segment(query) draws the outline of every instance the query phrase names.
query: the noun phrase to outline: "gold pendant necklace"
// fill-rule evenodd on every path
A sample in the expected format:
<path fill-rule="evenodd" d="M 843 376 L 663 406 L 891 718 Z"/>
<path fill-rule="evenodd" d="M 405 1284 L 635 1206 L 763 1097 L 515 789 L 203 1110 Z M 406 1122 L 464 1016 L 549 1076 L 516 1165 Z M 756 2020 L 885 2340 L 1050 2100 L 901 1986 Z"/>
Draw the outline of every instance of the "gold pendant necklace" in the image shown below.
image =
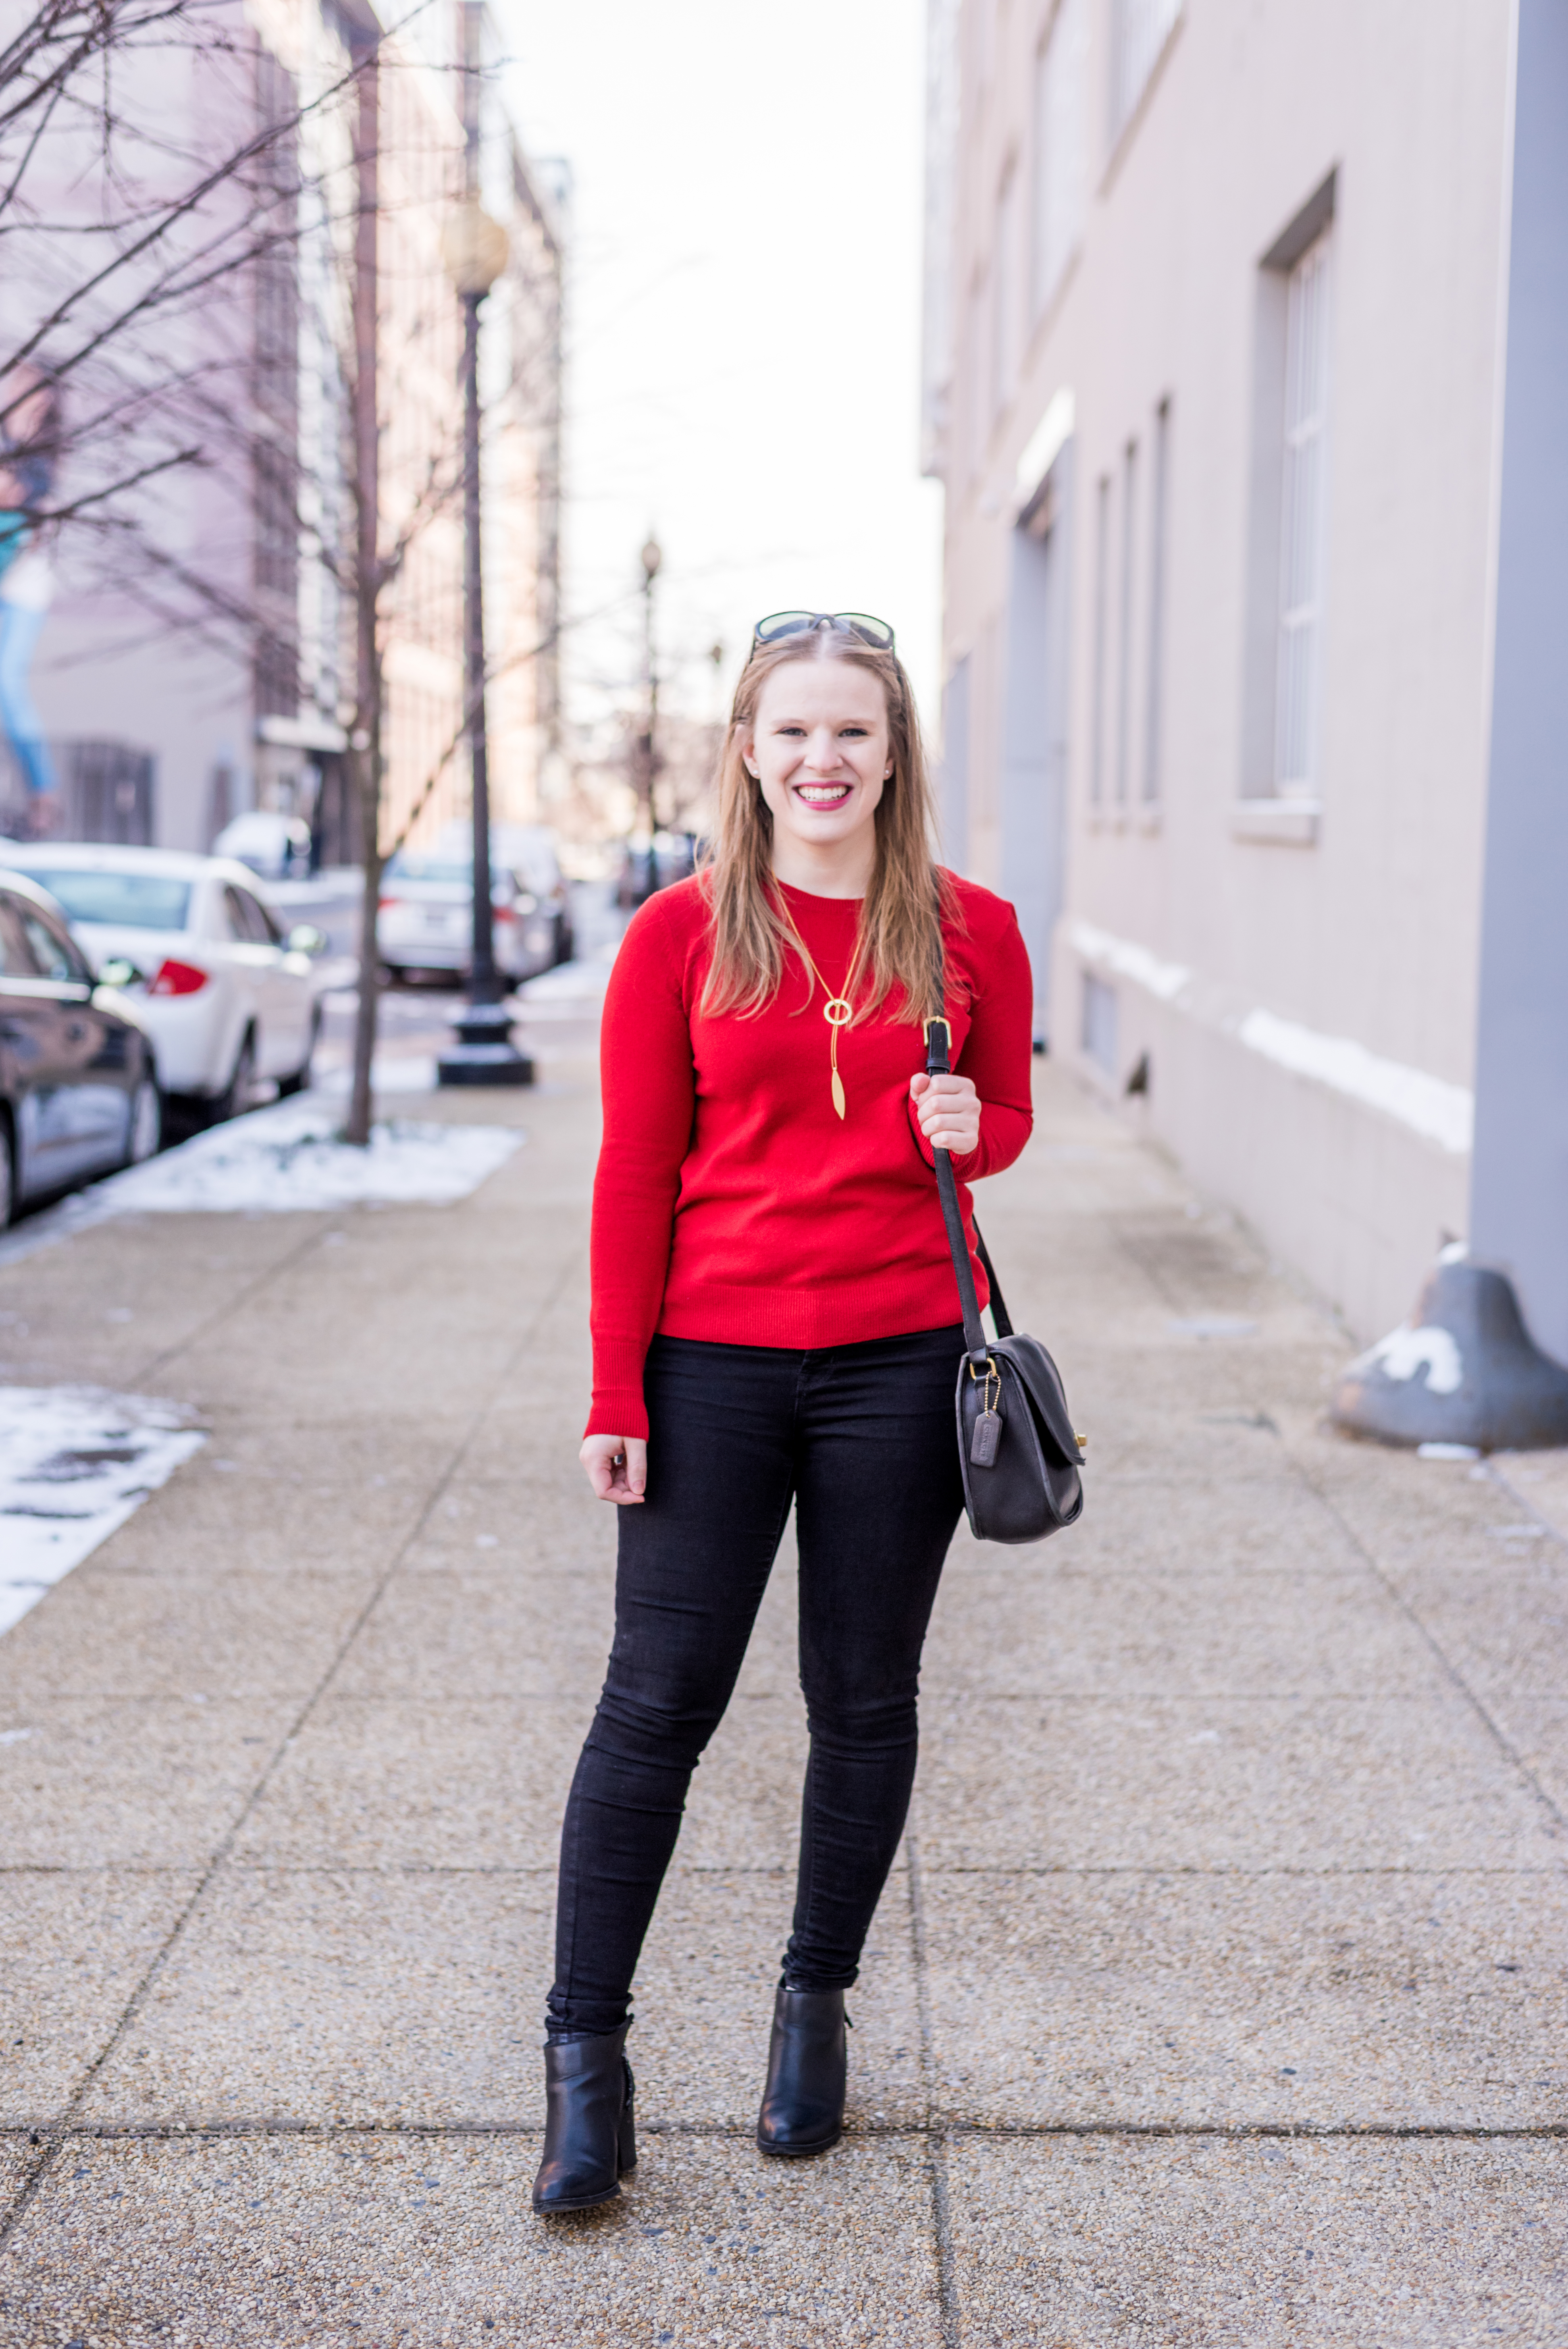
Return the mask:
<path fill-rule="evenodd" d="M 840 1029 L 851 1021 L 855 1011 L 848 993 L 853 983 L 860 953 L 858 943 L 845 983 L 845 995 L 835 997 L 821 976 L 782 897 L 779 901 L 787 925 L 816 985 L 820 986 L 827 999 L 822 1013 L 830 1029 L 830 1089 L 833 1106 L 841 1122 L 846 1118 L 846 1096 L 838 1068 L 838 1036 Z"/>

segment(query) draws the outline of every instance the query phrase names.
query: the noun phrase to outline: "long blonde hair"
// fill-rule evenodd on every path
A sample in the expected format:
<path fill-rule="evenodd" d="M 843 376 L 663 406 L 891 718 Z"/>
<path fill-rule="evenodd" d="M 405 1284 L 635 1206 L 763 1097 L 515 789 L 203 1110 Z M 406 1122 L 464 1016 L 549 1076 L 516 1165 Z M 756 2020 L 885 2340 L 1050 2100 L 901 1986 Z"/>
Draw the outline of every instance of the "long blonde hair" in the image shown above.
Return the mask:
<path fill-rule="evenodd" d="M 957 915 L 954 892 L 931 854 L 935 813 L 913 690 L 897 657 L 824 629 L 754 651 L 739 678 L 718 766 L 718 821 L 706 868 L 710 897 L 711 963 L 701 1002 L 705 1012 L 756 1012 L 771 1000 L 781 986 L 793 936 L 781 910 L 772 867 L 773 818 L 745 762 L 742 745 L 752 736 L 762 688 L 776 671 L 791 661 L 833 658 L 857 666 L 880 679 L 886 698 L 892 771 L 874 813 L 875 863 L 861 914 L 854 973 L 870 983 L 870 996 L 857 1009 L 878 1009 L 896 985 L 905 998 L 897 1016 L 916 1022 L 943 1004 L 941 918 Z"/>

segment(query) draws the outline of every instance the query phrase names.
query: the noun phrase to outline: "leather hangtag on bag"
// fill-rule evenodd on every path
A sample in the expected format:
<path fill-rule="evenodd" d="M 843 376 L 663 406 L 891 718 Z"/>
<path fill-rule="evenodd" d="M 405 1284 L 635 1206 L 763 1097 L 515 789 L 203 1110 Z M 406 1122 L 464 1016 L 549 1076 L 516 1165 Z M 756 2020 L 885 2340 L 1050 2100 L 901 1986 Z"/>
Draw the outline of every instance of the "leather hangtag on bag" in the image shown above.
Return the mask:
<path fill-rule="evenodd" d="M 1002 1430 L 1002 1421 L 997 1412 L 987 1408 L 975 1418 L 970 1446 L 970 1460 L 975 1466 L 991 1467 L 995 1460 Z"/>

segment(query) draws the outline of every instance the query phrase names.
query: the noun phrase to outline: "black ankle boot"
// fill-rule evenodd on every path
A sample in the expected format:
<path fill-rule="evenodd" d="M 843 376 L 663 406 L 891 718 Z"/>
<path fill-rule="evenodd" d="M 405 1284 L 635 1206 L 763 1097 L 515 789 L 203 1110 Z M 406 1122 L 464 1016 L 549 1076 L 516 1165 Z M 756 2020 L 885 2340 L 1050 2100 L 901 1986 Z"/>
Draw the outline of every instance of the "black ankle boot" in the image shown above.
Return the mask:
<path fill-rule="evenodd" d="M 615 2033 L 545 2045 L 547 2114 L 542 2158 L 531 2194 L 534 2211 L 547 2214 L 584 2209 L 619 2196 L 619 2178 L 635 2168 L 633 2074 L 624 2053 L 628 2024 Z"/>
<path fill-rule="evenodd" d="M 816 1992 L 781 1989 L 778 1990 L 770 2044 L 768 2079 L 758 2121 L 758 2143 L 765 2153 L 789 2158 L 827 2151 L 841 2136 L 847 2077 L 847 2023 L 842 1990 Z"/>

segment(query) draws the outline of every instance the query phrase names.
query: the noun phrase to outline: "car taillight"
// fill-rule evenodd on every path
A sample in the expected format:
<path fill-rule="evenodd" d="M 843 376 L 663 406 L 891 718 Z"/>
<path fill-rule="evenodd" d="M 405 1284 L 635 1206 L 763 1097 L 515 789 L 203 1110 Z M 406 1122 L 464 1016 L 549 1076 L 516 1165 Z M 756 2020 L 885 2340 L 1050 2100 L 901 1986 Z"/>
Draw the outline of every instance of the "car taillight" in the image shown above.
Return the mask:
<path fill-rule="evenodd" d="M 514 923 L 520 918 L 515 907 L 509 904 L 496 904 L 492 909 L 492 920 L 498 923 Z"/>
<path fill-rule="evenodd" d="M 209 975 L 206 971 L 184 962 L 166 957 L 150 983 L 149 994 L 154 997 L 177 997 L 193 994 L 206 985 Z"/>
<path fill-rule="evenodd" d="M 383 895 L 378 898 L 377 905 L 377 911 L 383 911 L 400 903 L 397 897 L 392 895 Z"/>

